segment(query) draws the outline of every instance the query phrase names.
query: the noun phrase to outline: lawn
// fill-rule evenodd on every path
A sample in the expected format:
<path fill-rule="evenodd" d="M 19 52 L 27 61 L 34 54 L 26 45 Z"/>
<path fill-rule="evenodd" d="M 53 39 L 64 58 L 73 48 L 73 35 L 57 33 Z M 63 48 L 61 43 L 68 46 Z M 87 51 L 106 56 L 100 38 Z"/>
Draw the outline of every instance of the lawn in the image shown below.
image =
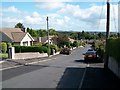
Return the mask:
<path fill-rule="evenodd" d="M 8 58 L 8 54 L 6 52 L 5 54 L 1 53 L 0 54 L 0 58 Z"/>

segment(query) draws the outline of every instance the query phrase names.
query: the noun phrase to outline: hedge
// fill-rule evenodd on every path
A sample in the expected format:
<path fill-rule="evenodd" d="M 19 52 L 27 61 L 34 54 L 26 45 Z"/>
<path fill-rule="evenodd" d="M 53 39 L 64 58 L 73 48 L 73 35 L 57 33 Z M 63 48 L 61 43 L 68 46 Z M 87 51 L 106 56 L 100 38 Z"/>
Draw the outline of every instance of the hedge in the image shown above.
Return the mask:
<path fill-rule="evenodd" d="M 44 46 L 13 46 L 15 47 L 15 51 L 16 53 L 23 52 L 35 52 L 44 53 L 48 53 L 48 48 Z"/>
<path fill-rule="evenodd" d="M 120 62 L 120 38 L 112 38 L 108 39 L 108 44 L 109 42 L 108 46 L 109 45 L 107 48 L 107 53 L 114 58 L 119 62 Z"/>
<path fill-rule="evenodd" d="M 51 44 L 48 46 L 48 44 L 46 44 L 42 46 L 48 47 L 50 47 L 51 50 L 53 50 L 54 48 L 55 52 L 55 53 L 59 51 L 59 47 L 57 45 L 53 44 Z"/>

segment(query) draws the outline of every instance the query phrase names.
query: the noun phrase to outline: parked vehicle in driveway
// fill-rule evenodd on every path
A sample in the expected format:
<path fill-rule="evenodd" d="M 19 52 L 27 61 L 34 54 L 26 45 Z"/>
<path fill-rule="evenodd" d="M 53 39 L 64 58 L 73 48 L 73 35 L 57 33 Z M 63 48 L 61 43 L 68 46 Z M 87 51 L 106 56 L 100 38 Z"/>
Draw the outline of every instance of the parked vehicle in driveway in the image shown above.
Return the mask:
<path fill-rule="evenodd" d="M 98 57 L 97 53 L 95 52 L 97 51 L 88 51 L 82 55 L 84 55 L 84 62 L 92 61 L 96 61 Z"/>
<path fill-rule="evenodd" d="M 67 55 L 71 54 L 71 52 L 70 48 L 66 48 L 68 47 L 64 48 L 60 51 L 60 54 L 67 54 Z"/>

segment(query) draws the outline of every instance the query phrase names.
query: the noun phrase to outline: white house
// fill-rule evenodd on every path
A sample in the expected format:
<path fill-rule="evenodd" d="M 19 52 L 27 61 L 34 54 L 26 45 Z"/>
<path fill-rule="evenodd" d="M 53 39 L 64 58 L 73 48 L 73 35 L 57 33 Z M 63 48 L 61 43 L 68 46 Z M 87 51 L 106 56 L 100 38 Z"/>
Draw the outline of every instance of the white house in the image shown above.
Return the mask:
<path fill-rule="evenodd" d="M 0 28 L 0 37 L 2 37 L 1 41 L 3 42 L 7 42 L 12 43 L 16 45 L 25 46 L 31 46 L 34 40 L 30 34 L 21 30 L 20 28 Z"/>

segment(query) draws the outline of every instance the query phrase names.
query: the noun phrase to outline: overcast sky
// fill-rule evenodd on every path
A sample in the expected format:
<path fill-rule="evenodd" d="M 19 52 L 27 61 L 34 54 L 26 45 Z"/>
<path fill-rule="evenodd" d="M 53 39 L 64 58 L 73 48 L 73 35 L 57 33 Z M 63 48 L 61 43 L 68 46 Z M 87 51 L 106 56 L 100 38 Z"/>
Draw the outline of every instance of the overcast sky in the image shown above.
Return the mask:
<path fill-rule="evenodd" d="M 85 2 L 81 1 L 78 2 L 74 1 L 74 2 L 71 0 L 71 2 L 67 1 L 61 2 L 60 0 L 56 0 L 53 2 L 49 2 L 47 1 L 43 2 L 44 0 L 38 2 L 38 0 L 30 0 L 28 3 L 28 0 L 26 0 L 18 2 L 20 0 L 17 0 L 17 2 L 14 0 L 11 2 L 7 2 L 12 0 L 5 0 L 5 1 L 0 4 L 2 4 L 0 8 L 0 16 L 2 20 L 2 25 L 0 25 L 0 28 L 12 28 L 19 22 L 23 23 L 26 28 L 29 27 L 29 28 L 38 29 L 46 29 L 46 18 L 48 15 L 49 19 L 49 28 L 53 28 L 57 30 L 68 31 L 83 31 L 81 30 L 88 31 L 105 31 L 106 26 L 106 1 L 108 0 L 101 0 L 101 2 Z M 118 29 L 118 3 L 117 1 L 115 2 L 111 2 L 111 23 L 111 31 L 115 31 L 115 33 Z M 102 2 L 103 1 L 105 2 Z"/>

